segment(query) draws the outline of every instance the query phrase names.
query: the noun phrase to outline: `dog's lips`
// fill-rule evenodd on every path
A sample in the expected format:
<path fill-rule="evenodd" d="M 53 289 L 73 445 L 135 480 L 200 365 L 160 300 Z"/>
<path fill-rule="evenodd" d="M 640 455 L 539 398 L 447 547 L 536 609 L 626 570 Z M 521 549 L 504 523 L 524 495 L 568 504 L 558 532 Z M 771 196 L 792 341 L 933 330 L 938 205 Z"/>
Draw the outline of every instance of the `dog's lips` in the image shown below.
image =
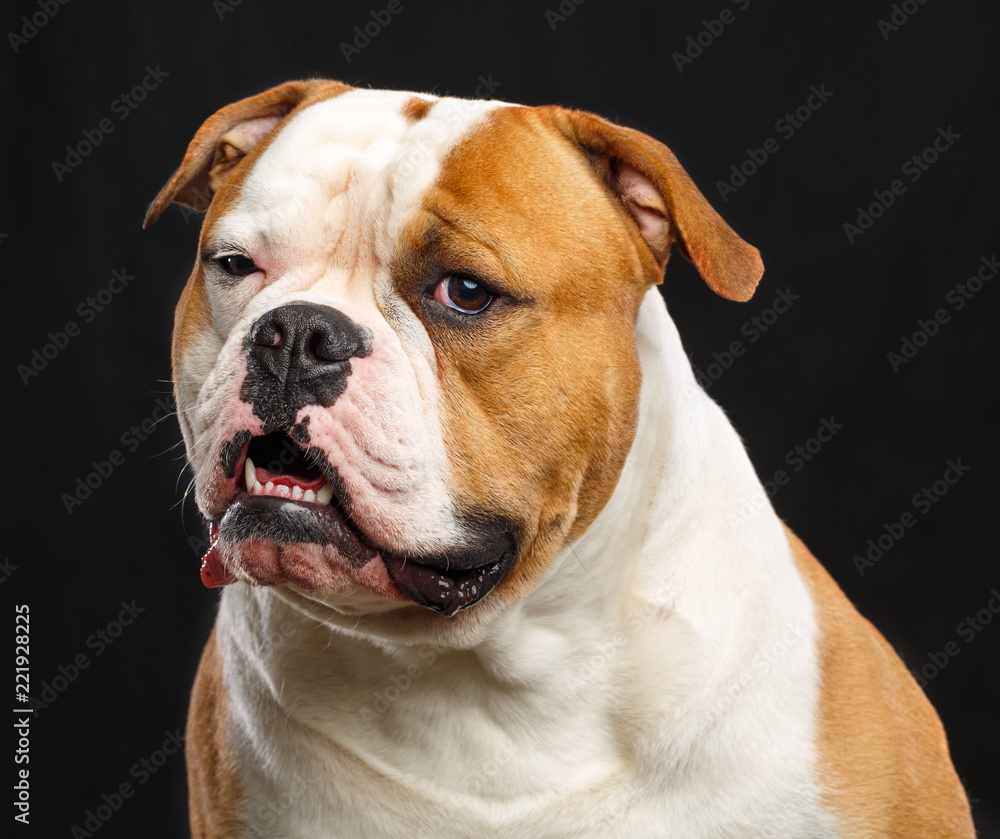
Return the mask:
<path fill-rule="evenodd" d="M 336 549 L 344 567 L 339 569 L 354 582 L 393 599 L 405 599 L 449 617 L 481 600 L 503 579 L 513 563 L 509 555 L 482 566 L 468 569 L 438 569 L 418 560 L 373 547 L 365 536 L 336 507 L 320 508 L 316 505 L 298 505 L 318 508 L 306 514 L 315 520 L 326 520 L 327 529 L 304 534 L 317 541 L 271 539 L 266 535 L 281 527 L 276 520 L 283 516 L 296 517 L 290 508 L 295 502 L 269 497 L 261 498 L 240 494 L 220 522 L 210 524 L 210 546 L 202 560 L 201 577 L 203 584 L 210 588 L 225 586 L 243 579 L 254 584 L 264 585 L 291 582 L 313 589 L 309 567 L 299 567 L 293 572 L 276 562 L 260 563 L 260 551 L 277 556 L 294 548 L 319 550 L 318 541 L 323 538 Z M 258 560 L 252 564 L 226 558 L 235 555 L 240 556 L 241 546 L 252 542 Z M 295 521 L 287 523 L 290 528 L 296 527 Z"/>
<path fill-rule="evenodd" d="M 250 456 L 251 439 L 237 459 L 237 476 L 230 484 L 230 500 L 219 519 L 210 523 L 210 547 L 202 559 L 201 578 L 206 588 L 222 587 L 241 580 L 260 585 L 273 585 L 289 581 L 307 589 L 321 589 L 333 579 L 346 579 L 393 599 L 405 599 L 449 617 L 481 600 L 501 581 L 512 566 L 514 557 L 506 552 L 495 560 L 472 568 L 442 567 L 440 561 L 433 565 L 383 548 L 351 519 L 337 474 L 323 461 L 307 474 L 274 473 L 255 464 Z M 289 562 L 287 556 L 296 552 L 301 558 Z M 336 564 L 335 572 L 323 567 Z M 329 548 L 336 550 L 331 560 Z"/>
<path fill-rule="evenodd" d="M 389 578 L 398 589 L 415 602 L 449 617 L 481 600 L 488 593 L 504 578 L 512 563 L 506 556 L 488 565 L 470 569 L 453 569 L 442 571 L 420 562 L 389 554 L 383 552 L 382 556 Z"/>
<path fill-rule="evenodd" d="M 201 570 L 201 578 L 204 585 L 208 588 L 221 587 L 233 583 L 237 579 L 226 567 L 218 547 L 219 529 L 218 524 L 212 523 L 210 527 L 209 538 L 210 546 L 202 559 Z"/>

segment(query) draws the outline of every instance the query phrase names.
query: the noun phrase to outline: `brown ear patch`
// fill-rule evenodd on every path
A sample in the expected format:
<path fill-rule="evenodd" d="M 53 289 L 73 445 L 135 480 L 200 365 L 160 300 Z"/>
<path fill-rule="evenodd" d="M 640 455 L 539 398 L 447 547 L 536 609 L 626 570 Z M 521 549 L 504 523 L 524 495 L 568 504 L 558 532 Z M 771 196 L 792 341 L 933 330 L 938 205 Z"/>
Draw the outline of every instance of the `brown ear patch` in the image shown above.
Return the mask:
<path fill-rule="evenodd" d="M 200 128 L 190 143 L 182 163 L 151 204 L 143 223 L 145 229 L 155 222 L 169 205 L 175 202 L 199 211 L 206 210 L 215 194 L 239 163 L 294 110 L 351 90 L 350 86 L 334 81 L 315 80 L 289 82 L 227 106 L 214 114 Z"/>
<path fill-rule="evenodd" d="M 667 147 L 640 131 L 615 125 L 591 113 L 551 109 L 561 130 L 589 156 L 599 174 L 632 215 L 662 270 L 669 255 L 669 244 L 673 243 L 694 264 L 705 281 L 717 294 L 731 300 L 746 301 L 752 296 L 763 273 L 763 265 L 757 249 L 743 241 L 711 206 Z"/>

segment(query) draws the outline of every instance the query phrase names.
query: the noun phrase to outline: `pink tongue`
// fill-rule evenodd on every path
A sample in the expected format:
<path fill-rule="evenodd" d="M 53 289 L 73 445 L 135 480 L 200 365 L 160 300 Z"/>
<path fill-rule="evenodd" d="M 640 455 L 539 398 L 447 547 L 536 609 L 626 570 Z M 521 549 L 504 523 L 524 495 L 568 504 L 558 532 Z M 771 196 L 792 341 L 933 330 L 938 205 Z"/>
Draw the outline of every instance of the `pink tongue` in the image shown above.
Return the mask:
<path fill-rule="evenodd" d="M 204 585 L 208 588 L 221 587 L 235 582 L 236 578 L 226 570 L 223 564 L 220 553 L 217 548 L 219 532 L 218 525 L 213 523 L 210 527 L 209 537 L 210 541 L 210 547 L 202 559 L 201 572 L 201 578 Z"/>

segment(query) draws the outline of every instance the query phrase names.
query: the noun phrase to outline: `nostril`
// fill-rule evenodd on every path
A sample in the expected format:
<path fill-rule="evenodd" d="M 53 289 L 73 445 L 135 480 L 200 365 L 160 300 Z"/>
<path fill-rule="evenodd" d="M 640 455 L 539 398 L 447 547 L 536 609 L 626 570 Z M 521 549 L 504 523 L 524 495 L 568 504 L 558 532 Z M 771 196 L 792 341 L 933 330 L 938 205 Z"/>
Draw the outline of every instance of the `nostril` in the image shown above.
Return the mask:
<path fill-rule="evenodd" d="M 250 343 L 258 347 L 264 348 L 281 347 L 284 343 L 284 335 L 281 329 L 272 322 L 268 321 L 262 319 L 255 324 L 250 333 L 249 338 Z"/>
<path fill-rule="evenodd" d="M 367 355 L 370 351 L 370 332 L 339 311 L 325 306 L 302 304 L 289 304 L 266 313 L 251 328 L 248 341 L 251 351 L 281 350 L 277 353 L 262 353 L 275 358 L 267 364 L 278 363 L 278 356 L 287 360 L 283 364 L 294 364 L 301 369 L 320 369 L 329 365 L 335 366 L 352 358 Z"/>
<path fill-rule="evenodd" d="M 247 372 L 240 393 L 241 400 L 252 404 L 254 414 L 263 420 L 266 433 L 292 427 L 298 410 L 304 405 L 331 406 L 346 388 L 352 359 L 365 357 L 372 352 L 372 333 L 367 327 L 355 322 L 342 312 L 328 306 L 295 302 L 266 312 L 251 327 L 245 347 Z"/>

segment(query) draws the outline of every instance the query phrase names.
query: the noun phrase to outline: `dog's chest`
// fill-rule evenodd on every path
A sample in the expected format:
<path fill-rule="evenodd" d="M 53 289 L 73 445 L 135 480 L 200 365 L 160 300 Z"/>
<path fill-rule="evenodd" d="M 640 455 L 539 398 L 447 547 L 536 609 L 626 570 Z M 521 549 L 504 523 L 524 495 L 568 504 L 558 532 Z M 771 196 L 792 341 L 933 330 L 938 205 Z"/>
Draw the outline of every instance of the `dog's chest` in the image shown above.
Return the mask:
<path fill-rule="evenodd" d="M 810 774 L 806 720 L 790 718 L 782 735 L 767 742 L 731 712 L 745 700 L 756 704 L 766 683 L 743 686 L 739 701 L 720 710 L 716 733 L 705 737 L 684 722 L 692 712 L 702 722 L 697 700 L 679 701 L 648 672 L 615 662 L 613 644 L 605 643 L 602 654 L 554 669 L 551 662 L 536 662 L 548 674 L 543 685 L 514 691 L 488 679 L 469 678 L 460 657 L 422 646 L 386 669 L 383 655 L 352 644 L 343 656 L 327 648 L 328 669 L 298 667 L 294 650 L 277 650 L 286 666 L 272 667 L 273 682 L 261 684 L 237 648 L 229 649 L 227 671 L 231 719 L 230 740 L 240 772 L 241 815 L 250 836 L 289 837 L 342 836 L 414 837 L 663 837 L 833 836 L 817 806 L 817 790 Z M 755 771 L 748 774 L 733 755 L 753 755 Z M 646 638 L 656 645 L 678 640 Z M 747 833 L 746 824 L 757 825 L 758 833 Z"/>
<path fill-rule="evenodd" d="M 823 838 L 839 836 L 816 805 L 817 790 L 809 776 L 799 775 L 793 783 L 778 775 L 711 778 L 712 772 L 676 774 L 662 767 L 659 773 L 622 762 L 616 750 L 590 751 L 583 761 L 579 749 L 570 753 L 579 760 L 572 764 L 551 753 L 501 745 L 489 750 L 463 747 L 460 721 L 432 733 L 449 743 L 415 771 L 401 771 L 389 755 L 366 752 L 363 744 L 345 742 L 317 754 L 315 734 L 304 728 L 293 735 L 287 728 L 273 760 L 282 770 L 265 775 L 250 769 L 241 778 L 244 797 L 242 813 L 251 836 L 294 839 L 322 836 L 367 837 L 488 837 L 574 839 L 581 837 L 674 837 L 680 839 L 794 836 Z M 575 736 L 586 741 L 588 731 L 573 731 Z M 503 788 L 520 788 L 517 794 L 503 794 Z"/>

